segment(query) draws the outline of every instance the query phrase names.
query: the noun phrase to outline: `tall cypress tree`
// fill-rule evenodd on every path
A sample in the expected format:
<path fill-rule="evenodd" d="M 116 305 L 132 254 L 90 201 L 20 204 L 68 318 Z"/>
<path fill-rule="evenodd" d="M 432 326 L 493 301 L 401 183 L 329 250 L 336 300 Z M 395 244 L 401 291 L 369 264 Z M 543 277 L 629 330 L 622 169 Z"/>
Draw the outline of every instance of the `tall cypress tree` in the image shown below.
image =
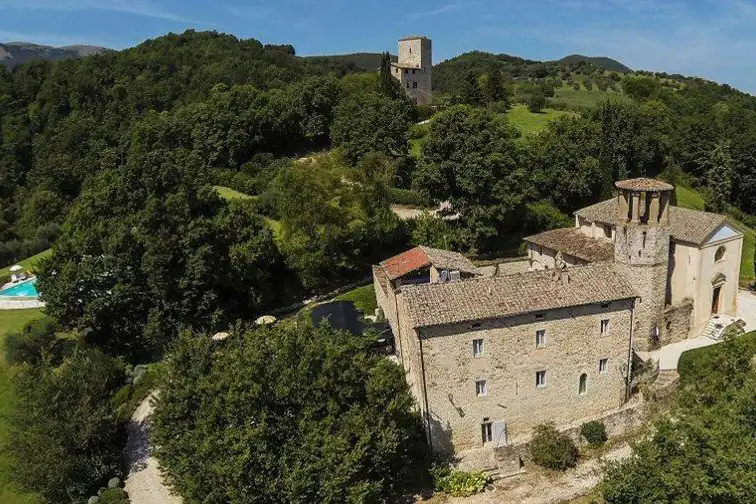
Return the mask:
<path fill-rule="evenodd" d="M 714 146 L 708 157 L 707 187 L 709 192 L 707 200 L 707 208 L 715 212 L 725 212 L 729 203 L 732 190 L 733 162 L 732 156 L 730 150 L 730 140 L 720 139 Z"/>
<path fill-rule="evenodd" d="M 461 101 L 466 104 L 477 106 L 483 104 L 483 98 L 480 86 L 479 86 L 476 74 L 472 71 L 468 71 L 465 75 L 462 88 Z"/>
<path fill-rule="evenodd" d="M 491 65 L 487 72 L 487 79 L 485 88 L 486 98 L 489 103 L 497 102 L 506 100 L 506 95 L 504 91 L 501 71 L 495 65 Z"/>
<path fill-rule="evenodd" d="M 381 93 L 391 98 L 399 98 L 399 87 L 395 79 L 391 74 L 391 60 L 389 52 L 384 52 L 381 57 L 379 76 L 379 89 Z"/>

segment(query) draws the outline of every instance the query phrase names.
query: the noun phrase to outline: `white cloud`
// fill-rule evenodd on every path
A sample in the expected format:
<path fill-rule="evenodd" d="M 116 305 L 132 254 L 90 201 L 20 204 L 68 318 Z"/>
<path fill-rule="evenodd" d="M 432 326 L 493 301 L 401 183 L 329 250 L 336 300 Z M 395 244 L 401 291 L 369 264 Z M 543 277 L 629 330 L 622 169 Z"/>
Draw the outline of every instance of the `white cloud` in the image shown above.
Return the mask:
<path fill-rule="evenodd" d="M 450 3 L 434 9 L 419 12 L 411 13 L 408 17 L 413 19 L 436 16 L 442 14 L 450 12 L 456 11 L 463 8 L 478 4 L 480 2 L 474 1 L 473 2 L 459 3 Z"/>
<path fill-rule="evenodd" d="M 166 20 L 185 23 L 208 24 L 203 22 L 185 17 L 175 12 L 167 10 L 148 0 L 129 0 L 125 1 L 115 0 L 26 0 L 19 2 L 8 0 L 0 0 L 0 7 L 12 9 L 42 10 L 53 11 L 82 11 L 101 10 L 126 13 L 144 17 Z"/>

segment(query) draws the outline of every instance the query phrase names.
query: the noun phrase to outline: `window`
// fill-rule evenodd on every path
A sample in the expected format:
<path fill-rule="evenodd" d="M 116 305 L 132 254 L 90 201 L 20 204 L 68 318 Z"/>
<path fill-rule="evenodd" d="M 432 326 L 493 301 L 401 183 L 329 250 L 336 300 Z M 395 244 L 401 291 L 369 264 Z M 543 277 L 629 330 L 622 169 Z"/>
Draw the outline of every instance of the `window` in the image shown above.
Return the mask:
<path fill-rule="evenodd" d="M 404 71 L 405 74 L 408 74 L 408 69 L 405 68 Z"/>
<path fill-rule="evenodd" d="M 609 308 L 611 303 L 604 303 L 602 304 L 601 305 L 601 309 L 604 310 L 608 309 Z"/>
<path fill-rule="evenodd" d="M 537 330 L 536 333 L 536 348 L 541 348 L 545 346 L 546 342 L 546 331 L 544 330 Z"/>
<path fill-rule="evenodd" d="M 484 354 L 484 343 L 483 339 L 477 339 L 473 340 L 473 356 L 476 357 L 482 357 Z"/>
<path fill-rule="evenodd" d="M 544 319 L 545 314 L 543 313 L 537 313 L 539 314 L 535 314 L 535 319 L 539 320 Z"/>
<path fill-rule="evenodd" d="M 606 374 L 608 371 L 608 358 L 604 358 L 599 360 L 599 374 Z"/>
<path fill-rule="evenodd" d="M 492 431 L 492 422 L 490 422 L 488 418 L 484 418 L 481 427 L 482 441 L 484 444 L 493 440 Z"/>
<path fill-rule="evenodd" d="M 536 372 L 536 387 L 538 388 L 542 388 L 546 386 L 546 371 L 544 370 Z"/>
<path fill-rule="evenodd" d="M 583 373 L 580 377 L 579 382 L 579 395 L 585 395 L 587 391 L 587 375 Z"/>
<path fill-rule="evenodd" d="M 406 88 L 409 89 L 409 81 L 407 81 L 406 84 Z"/>
<path fill-rule="evenodd" d="M 413 89 L 416 89 L 417 87 L 417 82 L 413 82 L 412 85 Z M 414 74 L 414 71 L 413 72 Z"/>
<path fill-rule="evenodd" d="M 481 327 L 481 323 L 477 322 L 479 323 L 474 323 L 470 326 L 473 328 L 479 328 Z"/>
<path fill-rule="evenodd" d="M 412 73 L 414 76 L 415 72 L 415 69 L 412 69 Z"/>
<path fill-rule="evenodd" d="M 724 257 L 726 251 L 726 247 L 725 246 L 721 246 L 716 250 L 715 255 L 715 261 L 721 261 Z"/>
<path fill-rule="evenodd" d="M 478 397 L 482 397 L 487 396 L 487 380 L 483 379 L 478 379 L 480 380 L 476 380 L 475 384 L 476 388 L 476 394 Z"/>
<path fill-rule="evenodd" d="M 609 320 L 610 319 L 605 319 L 600 321 L 600 334 L 603 336 L 607 334 L 608 334 Z"/>

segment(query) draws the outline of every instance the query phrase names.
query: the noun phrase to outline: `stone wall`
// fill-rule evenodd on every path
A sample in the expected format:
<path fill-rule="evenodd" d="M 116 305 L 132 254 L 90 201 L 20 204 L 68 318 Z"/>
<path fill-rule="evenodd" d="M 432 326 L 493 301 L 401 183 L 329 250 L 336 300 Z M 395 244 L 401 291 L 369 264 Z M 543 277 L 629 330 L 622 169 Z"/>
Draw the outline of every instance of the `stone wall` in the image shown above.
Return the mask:
<path fill-rule="evenodd" d="M 533 427 L 548 420 L 563 425 L 619 407 L 625 399 L 625 377 L 629 365 L 631 302 L 613 302 L 606 308 L 596 305 L 549 311 L 539 318 L 532 314 L 477 323 L 421 329 L 418 333 L 422 343 L 432 442 L 435 451 L 455 452 L 482 447 L 481 424 L 486 417 L 493 422 L 506 422 L 506 440 L 530 434 Z M 476 358 L 472 356 L 473 339 L 484 339 L 484 356 Z M 476 395 L 476 380 L 486 379 L 488 391 L 484 398 Z M 546 345 L 536 349 L 536 330 L 546 329 Z M 536 387 L 536 371 L 546 371 L 546 386 Z M 578 392 L 581 374 L 587 376 L 587 391 L 582 395 Z M 601 335 L 600 322 L 609 319 L 609 329 L 606 335 Z M 599 359 L 608 359 L 606 373 L 599 373 Z"/>
<path fill-rule="evenodd" d="M 671 306 L 666 308 L 663 313 L 663 322 L 660 333 L 660 346 L 662 346 L 682 341 L 688 338 L 690 334 L 692 315 L 694 306 L 692 298 L 686 298 L 683 302 L 676 306 Z"/>
<path fill-rule="evenodd" d="M 654 226 L 638 224 L 628 224 L 617 227 L 615 243 L 615 262 L 619 265 L 625 279 L 635 290 L 640 297 L 637 302 L 634 319 L 634 337 L 633 346 L 636 350 L 645 351 L 651 349 L 652 335 L 663 327 L 662 315 L 665 305 L 668 270 L 669 240 L 669 232 L 666 226 Z"/>

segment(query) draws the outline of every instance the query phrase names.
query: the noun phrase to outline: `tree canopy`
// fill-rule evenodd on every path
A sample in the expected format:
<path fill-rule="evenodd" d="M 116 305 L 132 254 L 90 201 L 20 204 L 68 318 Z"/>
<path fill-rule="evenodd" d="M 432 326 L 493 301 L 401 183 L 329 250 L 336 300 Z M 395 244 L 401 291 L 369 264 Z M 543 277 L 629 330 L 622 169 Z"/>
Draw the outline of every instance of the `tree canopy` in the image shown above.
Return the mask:
<path fill-rule="evenodd" d="M 366 349 L 367 341 L 323 327 L 317 329 L 301 324 L 297 327 L 283 326 L 251 330 L 237 327 L 221 345 L 205 337 L 182 336 L 172 353 L 153 417 L 153 438 L 157 447 L 156 453 L 171 482 L 188 502 L 274 503 L 278 502 L 373 503 L 394 494 L 423 460 L 424 444 L 419 417 L 412 409 L 413 400 L 400 368 L 382 357 L 370 354 Z"/>

